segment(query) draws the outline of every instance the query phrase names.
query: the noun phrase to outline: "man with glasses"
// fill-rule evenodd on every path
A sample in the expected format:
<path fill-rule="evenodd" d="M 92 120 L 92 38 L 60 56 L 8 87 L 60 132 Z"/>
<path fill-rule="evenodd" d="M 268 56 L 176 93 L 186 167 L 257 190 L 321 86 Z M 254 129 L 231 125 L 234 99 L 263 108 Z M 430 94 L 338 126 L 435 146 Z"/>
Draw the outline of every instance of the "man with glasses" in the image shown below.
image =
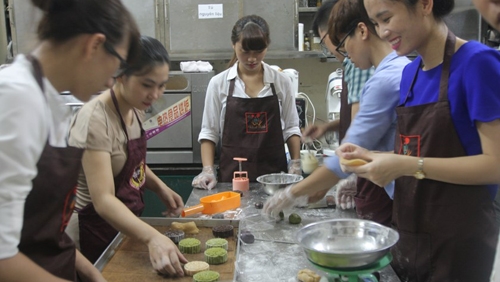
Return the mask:
<path fill-rule="evenodd" d="M 320 44 L 325 56 L 335 56 L 341 62 L 344 69 L 342 86 L 340 116 L 339 119 L 323 124 L 318 125 L 314 124 L 305 129 L 303 136 L 315 139 L 325 134 L 325 132 L 335 131 L 339 130 L 339 142 L 343 139 L 352 120 L 355 116 L 359 109 L 359 105 L 360 95 L 366 81 L 370 78 L 374 71 L 373 67 L 366 70 L 362 70 L 356 67 L 348 57 L 346 52 L 343 47 L 346 36 L 338 46 L 334 46 L 328 35 L 328 23 L 331 12 L 338 0 L 330 0 L 328 1 L 323 1 L 322 5 L 315 15 L 313 22 L 313 30 L 321 39 Z M 354 208 L 354 195 L 341 195 L 337 193 L 336 201 L 338 206 L 342 208 Z M 355 175 L 348 179 L 340 181 L 337 187 L 339 192 L 347 189 L 338 189 L 346 185 L 356 185 Z M 319 193 L 316 197 L 322 197 L 325 193 Z"/>

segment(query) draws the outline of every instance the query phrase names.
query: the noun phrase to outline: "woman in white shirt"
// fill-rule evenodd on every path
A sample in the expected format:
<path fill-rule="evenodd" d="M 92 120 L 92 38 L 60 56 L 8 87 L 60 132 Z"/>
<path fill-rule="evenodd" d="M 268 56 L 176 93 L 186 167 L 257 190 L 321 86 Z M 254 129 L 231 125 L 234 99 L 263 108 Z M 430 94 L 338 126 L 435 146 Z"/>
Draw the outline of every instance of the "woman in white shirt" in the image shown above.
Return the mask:
<path fill-rule="evenodd" d="M 31 0 L 44 13 L 38 28 L 39 43 L 30 55 L 18 55 L 13 64 L 0 71 L 0 157 L 0 281 L 77 281 L 77 276 L 83 281 L 105 281 L 99 271 L 75 249 L 74 243 L 64 232 L 73 208 L 76 182 L 81 163 L 82 150 L 67 145 L 66 140 L 71 112 L 60 97 L 60 92 L 69 91 L 80 100 L 87 101 L 94 93 L 113 84 L 112 76 L 124 59 L 133 57 L 138 41 L 139 32 L 132 17 L 119 0 L 102 1 L 98 0 Z"/>
<path fill-rule="evenodd" d="M 264 19 L 254 14 L 239 19 L 233 28 L 231 38 L 234 51 L 233 58 L 229 64 L 230 68 L 212 78 L 208 85 L 201 131 L 198 139 L 201 144 L 201 152 L 203 171 L 193 181 L 193 187 L 212 189 L 217 183 L 214 166 L 215 148 L 219 141 L 221 142 L 219 182 L 232 182 L 233 172 L 238 170 L 238 162 L 232 159 L 236 157 L 248 158 L 243 164 L 243 170 L 247 171 L 250 181 L 254 181 L 260 175 L 285 171 L 301 174 L 300 165 L 300 128 L 291 81 L 287 76 L 273 69 L 263 61 L 270 43 L 269 27 Z M 285 141 L 289 149 L 292 160 L 288 169 L 285 153 Z"/>

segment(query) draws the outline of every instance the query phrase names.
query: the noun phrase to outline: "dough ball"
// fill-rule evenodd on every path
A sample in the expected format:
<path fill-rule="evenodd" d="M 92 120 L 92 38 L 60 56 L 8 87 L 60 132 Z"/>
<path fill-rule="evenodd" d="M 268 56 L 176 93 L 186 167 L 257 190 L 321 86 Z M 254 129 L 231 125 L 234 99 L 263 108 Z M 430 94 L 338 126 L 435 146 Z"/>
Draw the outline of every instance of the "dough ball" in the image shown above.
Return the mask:
<path fill-rule="evenodd" d="M 320 276 L 313 271 L 309 269 L 303 269 L 299 271 L 297 277 L 299 281 L 304 282 L 319 282 L 321 278 L 321 276 Z"/>
<path fill-rule="evenodd" d="M 199 230 L 196 225 L 194 221 L 190 221 L 192 222 L 181 223 L 177 222 L 172 222 L 171 224 L 171 228 L 177 230 L 181 230 L 188 234 L 198 234 L 199 232 Z"/>
<path fill-rule="evenodd" d="M 301 222 L 301 218 L 298 214 L 294 213 L 293 213 L 289 215 L 289 223 L 292 224 L 299 224 Z"/>

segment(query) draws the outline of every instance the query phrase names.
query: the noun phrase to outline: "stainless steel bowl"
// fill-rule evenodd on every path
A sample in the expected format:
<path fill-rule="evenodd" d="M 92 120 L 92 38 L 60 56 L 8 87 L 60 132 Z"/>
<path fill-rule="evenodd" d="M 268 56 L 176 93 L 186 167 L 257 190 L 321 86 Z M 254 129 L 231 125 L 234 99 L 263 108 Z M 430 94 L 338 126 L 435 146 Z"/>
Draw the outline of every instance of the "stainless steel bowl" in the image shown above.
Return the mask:
<path fill-rule="evenodd" d="M 297 241 L 302 247 L 308 259 L 314 263 L 324 267 L 341 269 L 346 268 L 357 268 L 369 265 L 376 262 L 387 254 L 392 246 L 398 241 L 399 237 L 398 232 L 392 229 L 371 221 L 358 219 L 335 219 L 312 223 L 299 230 L 296 235 Z"/>
<path fill-rule="evenodd" d="M 256 179 L 259 183 L 263 184 L 263 188 L 265 192 L 269 195 L 273 195 L 276 191 L 287 186 L 298 182 L 303 180 L 303 176 L 294 174 L 282 173 L 275 173 L 273 174 L 268 174 L 260 176 Z"/>

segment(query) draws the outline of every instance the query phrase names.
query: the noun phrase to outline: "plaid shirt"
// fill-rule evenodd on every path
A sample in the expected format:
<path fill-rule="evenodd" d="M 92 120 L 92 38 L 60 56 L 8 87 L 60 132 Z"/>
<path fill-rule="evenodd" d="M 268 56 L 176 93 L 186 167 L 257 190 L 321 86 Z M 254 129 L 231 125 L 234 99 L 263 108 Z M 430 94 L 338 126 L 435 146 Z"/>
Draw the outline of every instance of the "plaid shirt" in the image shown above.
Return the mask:
<path fill-rule="evenodd" d="M 344 79 L 348 86 L 348 104 L 359 103 L 361 93 L 365 83 L 374 73 L 375 69 L 372 67 L 366 70 L 362 70 L 356 67 L 349 58 L 345 58 L 342 64 L 344 68 Z"/>

